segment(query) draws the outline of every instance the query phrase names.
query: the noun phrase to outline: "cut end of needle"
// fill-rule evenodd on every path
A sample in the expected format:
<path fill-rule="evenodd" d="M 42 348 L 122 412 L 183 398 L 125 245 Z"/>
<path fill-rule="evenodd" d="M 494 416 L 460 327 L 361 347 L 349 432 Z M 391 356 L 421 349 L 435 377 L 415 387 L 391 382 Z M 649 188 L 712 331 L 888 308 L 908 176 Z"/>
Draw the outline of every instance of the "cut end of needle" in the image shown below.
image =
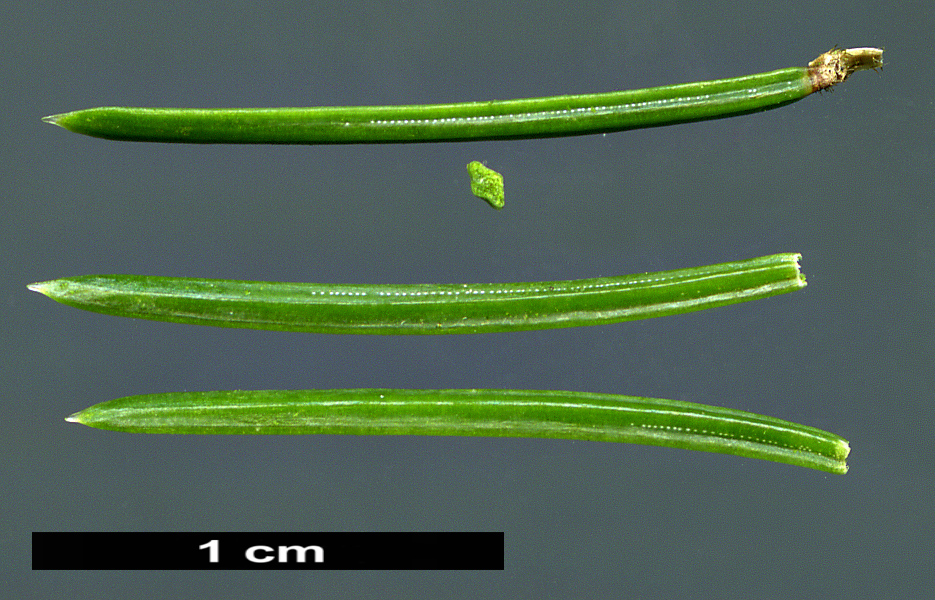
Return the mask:
<path fill-rule="evenodd" d="M 850 444 L 846 441 L 842 440 L 840 443 L 840 451 L 843 459 L 845 459 L 849 456 L 850 452 Z"/>
<path fill-rule="evenodd" d="M 883 50 L 878 48 L 866 47 L 842 49 L 836 48 L 824 53 L 808 64 L 808 74 L 812 87 L 813 92 L 830 88 L 844 81 L 855 71 L 881 68 L 883 64 L 882 58 Z"/>
<path fill-rule="evenodd" d="M 837 444 L 835 460 L 837 461 L 835 472 L 841 474 L 845 474 L 849 471 L 849 467 L 846 462 L 846 460 L 850 453 L 850 445 L 846 440 L 840 439 Z"/>
<path fill-rule="evenodd" d="M 794 254 L 794 262 L 797 272 L 797 281 L 801 288 L 807 286 L 807 281 L 803 272 L 802 273 L 801 264 L 802 254 Z"/>

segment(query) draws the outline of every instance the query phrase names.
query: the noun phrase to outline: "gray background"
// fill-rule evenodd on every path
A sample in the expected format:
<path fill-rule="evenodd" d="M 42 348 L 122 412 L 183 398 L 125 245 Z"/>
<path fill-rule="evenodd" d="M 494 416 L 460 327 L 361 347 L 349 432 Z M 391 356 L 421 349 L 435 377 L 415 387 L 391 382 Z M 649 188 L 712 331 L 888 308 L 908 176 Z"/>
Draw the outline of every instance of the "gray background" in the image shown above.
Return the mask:
<path fill-rule="evenodd" d="M 0 533 L 9 597 L 345 597 L 918 598 L 932 595 L 933 535 L 933 120 L 930 4 L 826 1 L 781 5 L 771 2 L 547 3 L 151 3 L 5 3 L 3 13 L 2 273 L 4 526 Z M 786 251 L 801 251 L 809 286 L 800 293 L 691 315 L 601 327 L 516 334 L 420 338 L 345 337 L 213 329 L 105 317 L 64 307 L 25 290 L 29 282 L 70 275 L 111 272 L 321 282 L 463 282 L 568 279 L 692 266 Z M 98 431 L 62 420 L 76 410 L 113 397 L 162 391 L 373 386 L 571 389 L 673 398 L 745 409 L 829 429 L 852 441 L 851 473 L 841 476 L 735 457 L 626 445 L 513 439 L 145 436 Z M 803 64 L 834 45 L 887 47 L 883 73 L 860 73 L 835 91 L 771 112 L 735 119 L 602 136 L 494 143 L 326 147 L 196 147 L 111 142 L 78 136 L 39 122 L 47 114 L 101 105 L 240 106 L 419 103 L 593 92 L 725 77 Z M 507 544 L 506 571 L 486 573 L 30 572 L 30 531 L 504 530 Z M 470 194 L 464 164 L 483 159 L 506 177 L 506 209 L 498 213 Z"/>

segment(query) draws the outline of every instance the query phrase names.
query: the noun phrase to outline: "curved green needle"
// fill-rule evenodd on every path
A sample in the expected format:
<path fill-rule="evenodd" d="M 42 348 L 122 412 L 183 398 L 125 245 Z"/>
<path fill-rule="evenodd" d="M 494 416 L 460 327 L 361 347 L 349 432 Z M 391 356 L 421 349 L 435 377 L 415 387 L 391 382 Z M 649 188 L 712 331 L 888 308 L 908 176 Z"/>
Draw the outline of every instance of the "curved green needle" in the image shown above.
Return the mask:
<path fill-rule="evenodd" d="M 101 107 L 48 116 L 42 120 L 80 134 L 114 140 L 185 143 L 264 144 L 325 144 L 430 142 L 553 137 L 612 132 L 736 116 L 781 107 L 844 81 L 854 71 L 882 66 L 882 50 L 874 48 L 855 48 L 846 50 L 835 49 L 821 55 L 809 65 L 732 78 L 616 92 L 520 99 L 424 105 L 288 108 L 165 108 Z"/>
<path fill-rule="evenodd" d="M 835 473 L 847 472 L 848 441 L 822 430 L 748 412 L 679 401 L 566 391 L 345 389 L 341 390 L 188 392 L 134 396 L 99 403 L 67 418 L 71 421 L 102 429 L 139 433 L 200 434 L 317 434 L 523 437 L 633 443 L 721 453 L 785 463 Z"/>
<path fill-rule="evenodd" d="M 370 285 L 261 282 L 126 275 L 94 275 L 65 278 L 31 284 L 27 287 L 63 304 L 104 314 L 171 322 L 226 327 L 341 334 L 458 334 L 504 332 L 594 325 L 686 313 L 791 292 L 807 285 L 799 269 L 800 254 L 787 253 L 707 266 L 618 277 L 523 283 Z"/>

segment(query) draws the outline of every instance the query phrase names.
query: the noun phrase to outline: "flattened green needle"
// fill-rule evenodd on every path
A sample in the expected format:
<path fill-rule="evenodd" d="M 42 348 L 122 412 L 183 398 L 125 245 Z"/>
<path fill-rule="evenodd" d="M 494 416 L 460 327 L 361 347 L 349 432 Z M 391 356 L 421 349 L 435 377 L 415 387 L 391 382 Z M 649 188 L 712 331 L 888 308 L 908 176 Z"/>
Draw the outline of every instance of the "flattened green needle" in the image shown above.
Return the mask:
<path fill-rule="evenodd" d="M 198 434 L 322 434 L 466 436 L 550 438 L 643 444 L 721 453 L 785 463 L 835 473 L 847 472 L 848 441 L 822 430 L 748 412 L 679 401 L 566 391 L 345 389 L 339 390 L 190 392 L 133 396 L 99 403 L 69 417 L 69 421 L 103 429 L 139 433 Z"/>
<path fill-rule="evenodd" d="M 94 275 L 65 278 L 31 284 L 27 287 L 63 304 L 105 314 L 162 321 L 224 327 L 345 334 L 458 334 L 504 332 L 605 324 L 691 312 L 786 293 L 803 288 L 807 284 L 798 266 L 799 254 L 787 253 L 707 266 L 617 277 L 523 283 L 370 285 L 261 282 L 123 275 Z"/>
<path fill-rule="evenodd" d="M 795 67 L 740 77 L 617 92 L 521 99 L 425 105 L 289 108 L 163 108 L 101 107 L 48 116 L 42 120 L 77 133 L 113 140 L 186 143 L 299 144 L 395 143 L 537 138 L 603 133 L 736 116 L 776 108 L 802 99 L 811 94 L 841 83 L 854 71 L 882 66 L 882 50 L 874 48 L 832 49 L 804 67 Z"/>

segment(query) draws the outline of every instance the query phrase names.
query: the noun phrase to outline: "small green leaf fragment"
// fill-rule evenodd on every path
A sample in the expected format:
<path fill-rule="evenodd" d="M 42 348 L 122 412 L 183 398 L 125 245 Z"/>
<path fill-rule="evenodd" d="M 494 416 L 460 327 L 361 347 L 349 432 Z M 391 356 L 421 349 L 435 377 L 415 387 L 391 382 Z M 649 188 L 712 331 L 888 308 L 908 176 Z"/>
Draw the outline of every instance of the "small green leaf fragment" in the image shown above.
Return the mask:
<path fill-rule="evenodd" d="M 500 211 L 504 206 L 504 191 L 503 176 L 499 173 L 487 167 L 479 161 L 472 161 L 467 166 L 467 170 L 471 179 L 471 188 L 474 195 L 486 201 L 494 208 Z"/>

